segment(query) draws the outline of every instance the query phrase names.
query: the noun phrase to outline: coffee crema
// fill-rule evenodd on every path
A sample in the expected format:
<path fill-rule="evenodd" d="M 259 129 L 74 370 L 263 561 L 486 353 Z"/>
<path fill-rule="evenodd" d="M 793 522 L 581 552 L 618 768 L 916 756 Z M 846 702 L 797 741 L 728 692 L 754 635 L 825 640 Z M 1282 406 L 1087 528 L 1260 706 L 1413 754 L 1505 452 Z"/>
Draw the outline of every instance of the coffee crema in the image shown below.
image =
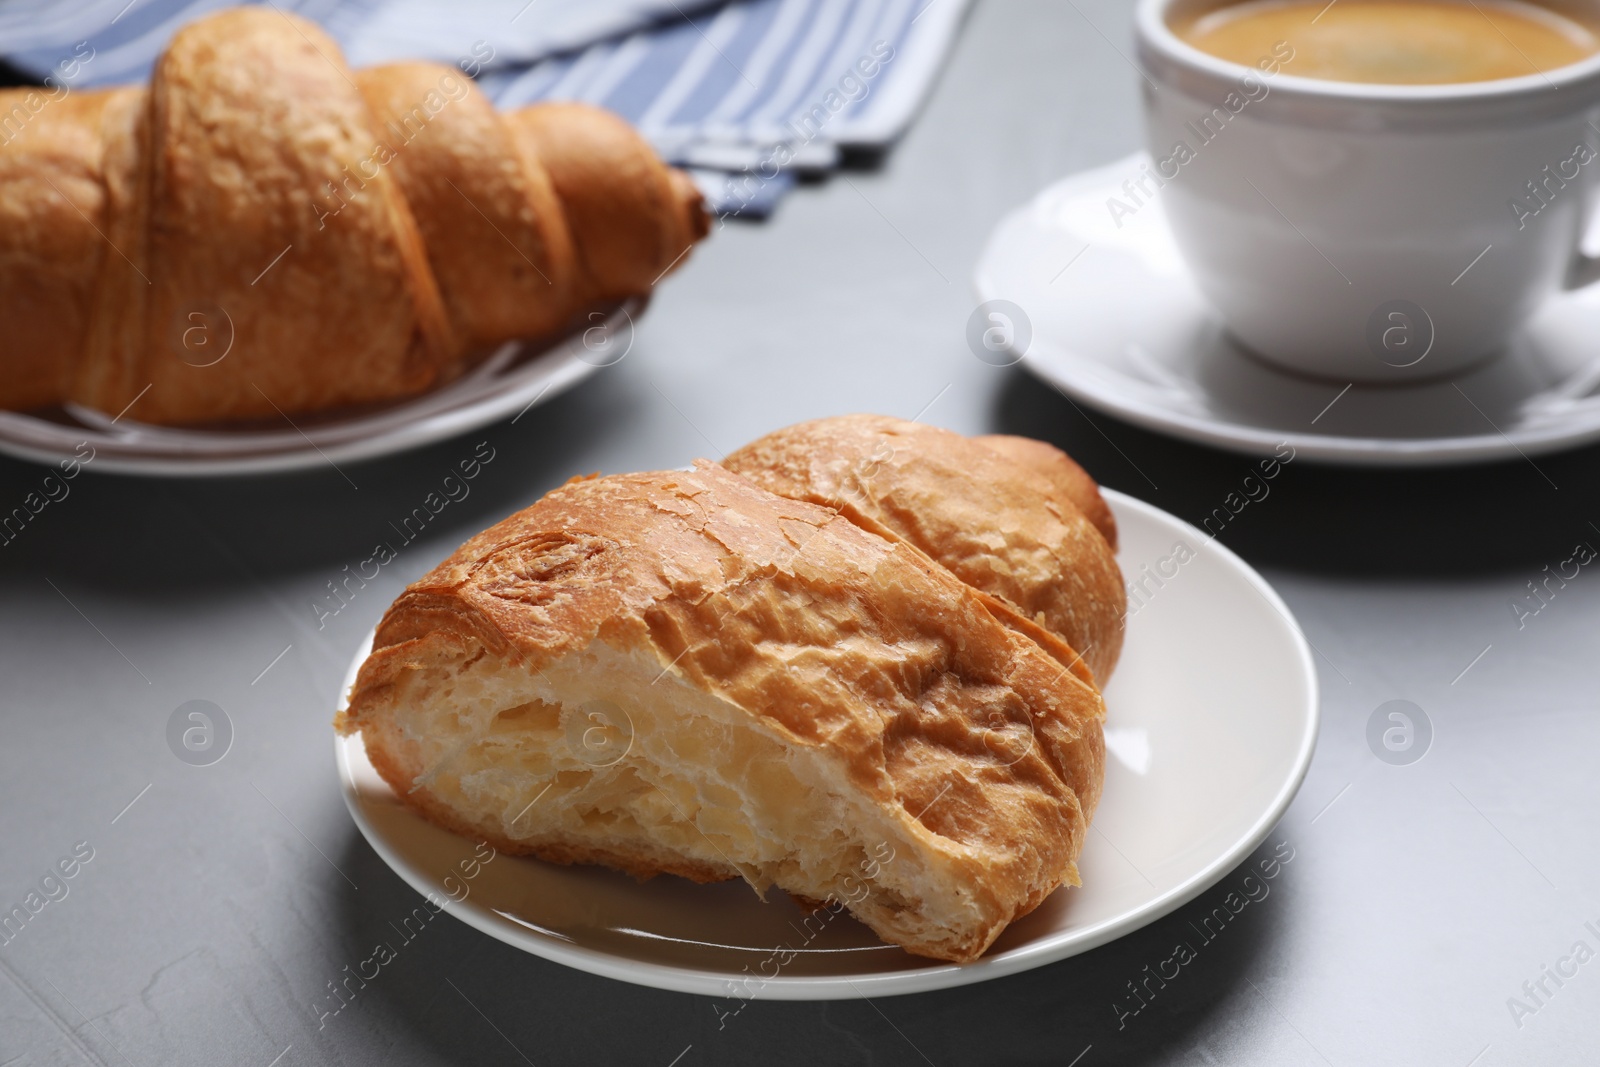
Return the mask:
<path fill-rule="evenodd" d="M 1252 67 L 1283 41 L 1294 49 L 1294 60 L 1284 65 L 1284 73 L 1325 80 L 1386 84 L 1446 84 L 1514 78 L 1551 71 L 1600 52 L 1600 31 L 1551 8 L 1510 0 L 1358 0 L 1248 0 L 1242 3 L 1172 18 L 1171 29 L 1185 42 L 1213 56 Z"/>

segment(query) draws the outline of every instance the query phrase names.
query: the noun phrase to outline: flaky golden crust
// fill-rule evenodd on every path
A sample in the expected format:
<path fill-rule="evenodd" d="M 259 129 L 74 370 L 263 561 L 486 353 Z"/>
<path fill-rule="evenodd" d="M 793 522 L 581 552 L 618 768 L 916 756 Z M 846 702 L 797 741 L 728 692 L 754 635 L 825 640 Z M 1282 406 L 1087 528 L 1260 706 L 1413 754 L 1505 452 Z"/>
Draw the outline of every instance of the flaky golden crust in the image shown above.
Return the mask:
<path fill-rule="evenodd" d="M 1027 467 L 1049 484 L 1050 491 L 1073 502 L 1102 535 L 1114 552 L 1118 546 L 1117 530 L 1114 515 L 1093 478 L 1067 454 L 1049 443 L 1026 437 L 1011 435 L 981 435 L 971 439 Z"/>
<path fill-rule="evenodd" d="M 589 301 L 602 301 L 646 290 L 708 232 L 709 221 L 699 194 L 685 174 L 664 165 L 623 119 L 582 103 L 551 103 L 516 110 L 504 116 L 528 155 L 537 159 L 549 174 L 573 234 L 580 264 L 582 293 Z"/>
<path fill-rule="evenodd" d="M 132 227 L 147 235 L 139 254 L 128 252 L 147 281 L 103 335 L 106 349 L 90 348 L 75 399 L 102 410 L 118 411 L 144 392 L 137 418 L 158 422 L 196 422 L 347 405 L 418 392 L 432 385 L 457 356 L 414 221 L 391 176 L 381 169 L 368 179 L 358 173 L 375 140 L 365 105 L 333 41 L 311 24 L 296 25 L 272 9 L 242 7 L 180 29 L 157 64 L 150 87 L 147 143 Z M 226 357 L 211 366 L 195 327 L 209 331 L 212 350 L 229 342 Z M 319 217 L 328 189 L 343 189 L 336 215 Z"/>
<path fill-rule="evenodd" d="M 368 68 L 356 74 L 382 148 L 377 155 L 395 176 L 415 217 L 454 330 L 470 350 L 479 351 L 515 338 L 543 336 L 565 326 L 572 309 L 574 250 L 560 205 L 540 161 L 519 151 L 508 125 L 472 81 L 453 68 L 431 63 L 405 63 Z"/>
<path fill-rule="evenodd" d="M 95 282 L 103 255 L 112 254 L 96 229 L 104 227 L 103 118 L 114 99 L 143 96 L 138 90 L 72 93 L 63 88 L 0 90 L 0 293 L 8 312 L 0 348 L 0 409 L 25 409 L 58 402 L 66 392 L 81 355 Z"/>
<path fill-rule="evenodd" d="M 975 588 L 1010 603 L 1019 614 L 1053 632 L 1079 652 L 1102 684 L 1111 675 L 1121 650 L 1126 594 L 1110 545 L 1069 494 L 1005 452 L 942 429 L 883 416 L 857 415 L 815 420 L 779 430 L 727 455 L 723 464 L 775 493 L 832 507 L 862 527 L 915 546 Z"/>
<path fill-rule="evenodd" d="M 912 839 L 974 909 L 970 927 L 921 937 L 880 923 L 873 928 L 915 952 L 953 959 L 975 959 L 1004 927 L 1063 883 L 1077 884 L 1075 864 L 1100 793 L 1103 772 L 1102 705 L 1094 688 L 1034 642 L 998 622 L 977 593 L 912 547 L 887 541 L 822 507 L 774 495 L 719 467 L 702 463 L 692 470 L 575 480 L 475 538 L 404 592 L 385 615 L 338 726 L 361 731 L 374 764 L 407 803 L 456 831 L 561 862 L 597 860 L 641 875 L 664 870 L 704 879 L 732 875 L 737 869 L 641 853 L 586 852 L 582 840 L 493 840 L 493 829 L 435 796 L 396 728 L 396 695 L 416 673 L 485 656 L 532 675 L 599 646 L 646 659 L 679 682 L 714 697 L 798 753 L 824 761 L 847 788 Z M 619 690 L 612 698 L 622 705 L 641 695 Z"/>
<path fill-rule="evenodd" d="M 0 409 L 44 407 L 70 400 L 110 413 L 139 401 L 129 420 L 182 425 L 265 418 L 396 400 L 419 393 L 457 375 L 471 358 L 507 340 L 548 336 L 583 320 L 595 304 L 645 293 L 707 229 L 705 210 L 687 177 L 661 164 L 638 134 L 614 116 L 580 105 L 535 105 L 526 120 L 497 114 L 470 80 L 447 67 L 409 63 L 352 73 L 332 40 L 312 23 L 268 6 L 225 10 L 181 28 L 157 62 L 149 89 L 50 96 L 34 89 L 0 93 L 0 104 L 22 109 L 11 137 L 0 110 L 0 316 L 15 324 L 0 341 Z M 542 144 L 567 185 L 560 191 L 538 154 Z M 575 252 L 572 233 L 593 246 Z"/>

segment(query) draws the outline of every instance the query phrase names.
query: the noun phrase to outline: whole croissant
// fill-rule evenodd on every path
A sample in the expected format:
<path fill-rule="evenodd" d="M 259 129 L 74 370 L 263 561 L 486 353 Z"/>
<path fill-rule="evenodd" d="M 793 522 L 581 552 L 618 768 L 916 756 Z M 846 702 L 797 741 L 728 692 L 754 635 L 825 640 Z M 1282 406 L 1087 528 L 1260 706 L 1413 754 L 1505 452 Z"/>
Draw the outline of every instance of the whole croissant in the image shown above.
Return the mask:
<path fill-rule="evenodd" d="M 160 424 L 268 417 L 382 401 L 419 393 L 459 373 L 476 356 L 507 340 L 550 335 L 604 303 L 646 292 L 708 229 L 707 215 L 689 177 L 664 165 L 624 121 L 590 106 L 551 103 L 499 114 L 469 79 L 451 67 L 417 62 L 350 71 L 332 40 L 312 24 L 269 7 L 227 10 L 181 29 L 157 63 L 150 86 L 81 93 L 27 89 L 0 92 L 0 407 L 31 409 L 70 400 L 113 414 L 138 401 L 131 418 Z"/>

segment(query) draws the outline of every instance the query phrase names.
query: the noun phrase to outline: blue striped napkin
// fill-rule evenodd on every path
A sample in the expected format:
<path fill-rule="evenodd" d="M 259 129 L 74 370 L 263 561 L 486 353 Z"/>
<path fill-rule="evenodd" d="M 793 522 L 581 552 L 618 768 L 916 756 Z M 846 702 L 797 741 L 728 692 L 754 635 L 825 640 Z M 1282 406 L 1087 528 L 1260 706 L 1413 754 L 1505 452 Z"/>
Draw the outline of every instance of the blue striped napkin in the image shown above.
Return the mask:
<path fill-rule="evenodd" d="M 629 118 L 667 160 L 690 170 L 717 213 L 764 216 L 793 184 L 796 172 L 832 170 L 843 151 L 885 149 L 905 128 L 929 89 L 971 0 L 488 0 L 470 5 L 445 5 L 426 0 L 269 0 L 325 26 L 356 67 L 411 57 L 460 64 L 501 107 L 557 99 L 589 101 Z M 176 28 L 236 0 L 8 0 L 0 4 L 0 36 L 7 61 L 25 72 L 83 87 L 141 81 Z"/>

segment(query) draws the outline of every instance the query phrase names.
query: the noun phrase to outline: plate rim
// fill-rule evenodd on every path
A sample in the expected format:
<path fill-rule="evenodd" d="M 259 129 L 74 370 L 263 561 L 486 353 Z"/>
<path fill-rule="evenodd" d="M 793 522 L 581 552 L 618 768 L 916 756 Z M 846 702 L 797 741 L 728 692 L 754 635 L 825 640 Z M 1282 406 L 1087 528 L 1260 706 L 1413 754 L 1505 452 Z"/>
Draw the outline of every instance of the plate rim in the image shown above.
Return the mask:
<path fill-rule="evenodd" d="M 1208 419 L 1144 404 L 1086 376 L 1081 378 L 1061 371 L 1077 358 L 1070 350 L 1036 336 L 1016 361 L 1037 377 L 1102 412 L 1154 432 L 1244 455 L 1270 456 L 1279 443 L 1288 442 L 1300 457 L 1316 462 L 1363 467 L 1423 468 L 1510 460 L 1571 449 L 1600 440 L 1600 417 L 1581 425 L 1505 433 L 1495 430 L 1480 435 L 1390 439 L 1311 433 L 1301 430 L 1273 430 L 1224 418 Z M 979 301 L 1007 298 L 991 278 L 1001 243 L 1014 228 L 1028 226 L 1028 215 L 1043 197 L 1077 187 L 1090 188 L 1102 181 L 1102 175 L 1136 166 L 1149 155 L 1141 150 L 1114 161 L 1079 171 L 1047 184 L 997 222 L 986 239 L 970 280 Z M 1297 381 L 1310 380 L 1261 363 L 1268 372 Z M 1425 387 L 1433 382 L 1411 383 Z"/>
<path fill-rule="evenodd" d="M 105 447 L 104 431 L 81 427 L 92 444 L 99 445 L 86 469 L 115 475 L 157 478 L 279 474 L 400 454 L 490 425 L 517 411 L 521 413 L 566 392 L 610 364 L 581 359 L 571 345 L 577 330 L 553 339 L 526 357 L 521 366 L 537 368 L 524 379 L 510 378 L 504 388 L 454 406 L 419 413 L 415 419 L 376 429 L 372 434 L 319 445 L 309 439 L 302 445 L 240 453 L 120 454 Z M 0 424 L 0 453 L 46 466 L 77 457 L 75 453 L 12 439 Z M 634 331 L 653 294 L 627 298 L 606 313 L 605 328 L 615 330 L 624 319 Z M 46 421 L 24 412 L 2 412 L 3 416 L 37 423 Z M 426 402 L 440 395 L 437 389 L 401 403 Z M 51 428 L 71 437 L 79 427 L 47 423 Z M 374 415 L 393 414 L 393 408 Z M 439 388 L 447 391 L 454 382 Z"/>
<path fill-rule="evenodd" d="M 1321 717 L 1319 683 L 1311 648 L 1293 614 L 1274 588 L 1241 557 L 1190 524 L 1139 498 L 1102 488 L 1115 514 L 1124 509 L 1200 538 L 1205 547 L 1257 593 L 1282 619 L 1295 649 L 1301 684 L 1301 736 L 1292 764 L 1269 804 L 1234 844 L 1182 882 L 1135 909 L 1075 933 L 1023 946 L 966 964 L 947 963 L 876 975 L 776 977 L 765 982 L 756 996 L 743 998 L 728 988 L 735 982 L 726 973 L 673 965 L 641 963 L 536 932 L 481 905 L 447 903 L 445 910 L 478 931 L 536 956 L 592 974 L 659 989 L 731 1000 L 845 1000 L 921 993 L 1000 978 L 1078 955 L 1148 926 L 1212 888 L 1265 841 L 1297 795 L 1315 752 Z M 361 738 L 334 735 L 335 754 L 343 799 L 359 831 L 387 865 L 418 893 L 436 892 L 438 886 L 397 854 L 364 812 L 350 762 L 350 746 L 364 744 Z M 358 670 L 370 651 L 375 631 L 368 633 L 353 659 L 339 694 L 338 705 L 342 710 Z"/>

